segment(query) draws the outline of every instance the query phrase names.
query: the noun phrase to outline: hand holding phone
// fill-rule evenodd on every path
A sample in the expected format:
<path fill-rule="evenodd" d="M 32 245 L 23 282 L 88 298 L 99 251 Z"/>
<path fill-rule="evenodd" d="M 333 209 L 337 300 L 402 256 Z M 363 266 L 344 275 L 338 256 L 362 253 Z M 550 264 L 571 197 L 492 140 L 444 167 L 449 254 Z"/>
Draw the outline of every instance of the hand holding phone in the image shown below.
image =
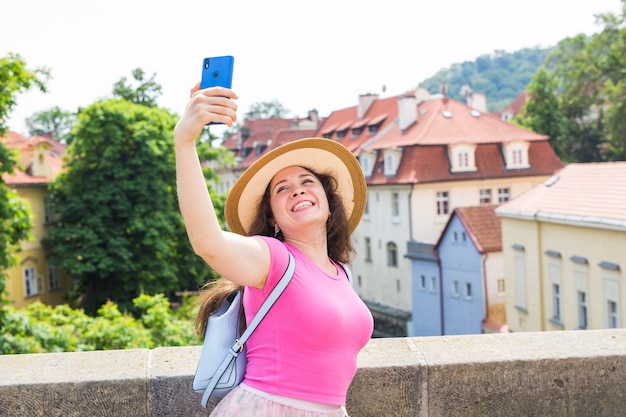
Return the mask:
<path fill-rule="evenodd" d="M 216 57 L 210 57 L 204 58 L 200 88 L 203 89 L 211 87 L 218 86 L 229 88 L 232 88 L 232 81 L 234 62 L 234 56 L 218 56 Z M 209 125 L 216 124 L 224 124 L 217 122 L 210 122 Z"/>

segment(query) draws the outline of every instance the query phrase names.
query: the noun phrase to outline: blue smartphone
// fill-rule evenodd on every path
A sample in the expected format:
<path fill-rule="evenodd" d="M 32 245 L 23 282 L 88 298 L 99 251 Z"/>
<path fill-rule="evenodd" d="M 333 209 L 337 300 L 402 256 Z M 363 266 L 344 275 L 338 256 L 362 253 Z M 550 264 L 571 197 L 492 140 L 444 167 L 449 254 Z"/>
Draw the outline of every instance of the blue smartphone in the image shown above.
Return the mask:
<path fill-rule="evenodd" d="M 200 88 L 202 89 L 215 86 L 220 86 L 228 88 L 232 88 L 232 81 L 234 62 L 234 56 L 219 56 L 217 57 L 210 57 L 204 58 Z"/>
<path fill-rule="evenodd" d="M 228 88 L 232 88 L 232 81 L 234 62 L 234 56 L 218 56 L 204 58 L 200 88 L 202 89 L 210 87 L 219 86 Z M 207 125 L 224 124 L 219 122 L 211 122 Z"/>

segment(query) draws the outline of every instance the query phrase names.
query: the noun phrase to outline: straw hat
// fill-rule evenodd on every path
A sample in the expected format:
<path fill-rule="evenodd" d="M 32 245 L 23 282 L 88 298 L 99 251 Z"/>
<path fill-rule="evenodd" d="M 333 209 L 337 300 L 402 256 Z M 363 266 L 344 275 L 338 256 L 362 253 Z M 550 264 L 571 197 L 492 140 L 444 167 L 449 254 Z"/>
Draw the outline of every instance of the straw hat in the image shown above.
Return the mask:
<path fill-rule="evenodd" d="M 246 235 L 253 221 L 254 216 L 267 186 L 275 174 L 282 169 L 291 166 L 302 166 L 319 173 L 329 173 L 337 180 L 338 187 L 337 191 L 342 198 L 349 225 L 350 233 L 354 231 L 358 225 L 365 209 L 367 189 L 365 179 L 359 163 L 351 151 L 341 144 L 333 140 L 321 138 L 304 138 L 284 144 L 270 151 L 262 156 L 243 172 L 230 191 L 225 204 L 225 216 L 229 229 L 236 233 Z"/>

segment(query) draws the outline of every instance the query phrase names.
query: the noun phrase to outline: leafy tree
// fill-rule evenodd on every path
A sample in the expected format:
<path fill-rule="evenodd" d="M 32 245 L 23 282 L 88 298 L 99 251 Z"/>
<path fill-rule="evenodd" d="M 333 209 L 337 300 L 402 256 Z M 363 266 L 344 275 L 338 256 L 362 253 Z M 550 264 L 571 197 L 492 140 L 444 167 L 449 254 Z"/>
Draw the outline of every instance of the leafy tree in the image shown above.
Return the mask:
<path fill-rule="evenodd" d="M 597 21 L 605 26 L 602 31 L 592 36 L 579 35 L 562 41 L 546 61 L 547 68 L 551 71 L 559 82 L 558 87 L 564 116 L 568 119 L 568 130 L 567 134 L 570 139 L 567 151 L 570 160 L 583 162 L 609 160 L 626 160 L 626 135 L 624 131 L 626 116 L 625 100 L 626 90 L 623 74 L 626 63 L 626 0 L 622 0 L 622 12 L 621 16 L 610 13 L 597 16 Z"/>
<path fill-rule="evenodd" d="M 146 79 L 146 74 L 142 69 L 137 68 L 132 71 L 132 75 L 136 85 L 135 87 L 131 83 L 127 83 L 127 78 L 123 77 L 117 82 L 114 85 L 113 92 L 113 96 L 125 99 L 134 103 L 150 107 L 156 107 L 158 98 L 162 93 L 162 86 L 155 81 L 156 74 L 154 74 L 148 79 Z"/>
<path fill-rule="evenodd" d="M 246 113 L 245 118 L 247 120 L 265 119 L 276 118 L 283 118 L 290 112 L 277 100 L 272 100 L 274 101 L 269 101 L 253 103 L 250 107 L 249 111 Z"/>
<path fill-rule="evenodd" d="M 5 290 L 6 275 L 4 271 L 15 263 L 15 253 L 19 242 L 29 236 L 32 215 L 29 209 L 13 190 L 9 189 L 0 176 L 0 301 L 6 302 L 2 297 Z M 16 96 L 35 86 L 45 93 L 45 84 L 49 75 L 48 70 L 42 68 L 31 70 L 26 68 L 26 64 L 19 55 L 10 53 L 6 57 L 0 58 L 0 137 L 4 137 L 8 129 L 6 122 L 8 116 L 16 104 Z M 0 175 L 13 173 L 17 165 L 17 158 L 14 152 L 6 148 L 0 141 Z M 0 306 L 0 329 L 2 329 L 5 315 L 2 306 Z"/>
<path fill-rule="evenodd" d="M 209 274 L 209 268 L 191 250 L 178 209 L 175 188 L 175 168 L 172 132 L 175 124 L 175 117 L 165 110 L 135 104 L 125 100 L 115 99 L 95 103 L 79 113 L 72 144 L 68 148 L 65 173 L 58 176 L 51 188 L 51 197 L 59 217 L 58 221 L 49 231 L 49 237 L 43 241 L 52 262 L 63 268 L 77 280 L 78 286 L 74 295 L 89 314 L 108 300 L 114 300 L 124 310 L 132 307 L 131 300 L 141 293 L 153 294 L 184 289 L 181 283 L 195 282 L 196 288 Z"/>
<path fill-rule="evenodd" d="M 70 132 L 72 127 L 76 121 L 76 114 L 63 110 L 57 106 L 34 114 L 25 120 L 26 125 L 31 136 L 50 134 L 52 138 L 66 144 L 71 143 L 71 137 Z"/>
<path fill-rule="evenodd" d="M 559 157 L 564 160 L 568 160 L 568 154 L 567 150 L 568 146 L 566 142 L 569 136 L 565 135 L 567 125 L 567 121 L 562 112 L 561 105 L 556 93 L 557 85 L 556 81 L 544 67 L 540 67 L 528 86 L 529 98 L 519 114 L 515 117 L 514 122 L 535 132 L 541 133 L 550 136 L 552 145 Z"/>

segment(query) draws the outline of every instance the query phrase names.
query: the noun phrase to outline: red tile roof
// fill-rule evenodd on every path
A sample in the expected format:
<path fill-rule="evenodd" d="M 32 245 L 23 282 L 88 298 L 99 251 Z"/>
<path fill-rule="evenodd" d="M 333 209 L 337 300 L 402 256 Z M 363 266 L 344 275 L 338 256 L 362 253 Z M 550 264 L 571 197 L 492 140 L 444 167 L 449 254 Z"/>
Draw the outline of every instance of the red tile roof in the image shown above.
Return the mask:
<path fill-rule="evenodd" d="M 446 146 L 405 146 L 396 177 L 386 177 L 382 169 L 374 169 L 371 177 L 367 178 L 367 183 L 371 185 L 394 184 L 406 184 L 464 180 L 472 180 L 550 175 L 562 168 L 563 164 L 558 158 L 547 141 L 530 143 L 528 150 L 530 169 L 509 170 L 505 169 L 505 163 L 500 144 L 495 143 L 479 144 L 476 148 L 476 172 L 452 173 L 450 169 L 447 150 Z M 375 166 L 382 166 L 382 156 L 380 156 Z"/>
<path fill-rule="evenodd" d="M 504 203 L 498 208 L 497 213 L 506 216 L 521 216 L 527 218 L 538 218 L 549 221 L 566 221 L 611 227 L 626 228 L 626 162 L 604 162 L 600 163 L 573 163 L 566 166 L 558 172 L 554 177 L 542 184 L 538 185 L 508 202 Z"/>
<path fill-rule="evenodd" d="M 505 113 L 509 113 L 513 115 L 517 115 L 525 105 L 528 98 L 528 92 L 524 91 L 517 96 L 509 105 L 502 109 L 493 113 L 499 117 Z"/>
<path fill-rule="evenodd" d="M 513 141 L 523 141 L 532 142 L 549 140 L 548 136 L 536 133 L 504 121 L 494 115 L 480 112 L 458 101 L 447 98 L 439 98 L 421 102 L 417 108 L 417 122 L 402 132 L 399 125 L 394 126 L 385 136 L 371 143 L 366 149 L 373 151 L 377 149 L 392 148 L 413 145 L 449 145 L 461 143 L 479 144 L 494 143 L 505 143 Z"/>
<path fill-rule="evenodd" d="M 62 169 L 63 164 L 62 157 L 65 154 L 66 146 L 48 136 L 36 136 L 27 138 L 15 132 L 10 131 L 0 140 L 5 147 L 16 149 L 19 153 L 27 152 L 32 148 L 41 143 L 46 143 L 49 147 L 47 154 L 48 163 L 52 172 L 50 177 L 36 177 L 32 175 L 26 170 L 15 169 L 13 175 L 6 174 L 2 174 L 2 179 L 7 185 L 12 186 L 42 185 L 50 182 Z"/>
<path fill-rule="evenodd" d="M 454 211 L 463 225 L 479 253 L 483 254 L 493 252 L 498 252 L 502 251 L 501 227 L 501 220 L 495 213 L 495 209 L 499 205 L 493 205 L 473 206 L 469 207 L 457 208 Z"/>

